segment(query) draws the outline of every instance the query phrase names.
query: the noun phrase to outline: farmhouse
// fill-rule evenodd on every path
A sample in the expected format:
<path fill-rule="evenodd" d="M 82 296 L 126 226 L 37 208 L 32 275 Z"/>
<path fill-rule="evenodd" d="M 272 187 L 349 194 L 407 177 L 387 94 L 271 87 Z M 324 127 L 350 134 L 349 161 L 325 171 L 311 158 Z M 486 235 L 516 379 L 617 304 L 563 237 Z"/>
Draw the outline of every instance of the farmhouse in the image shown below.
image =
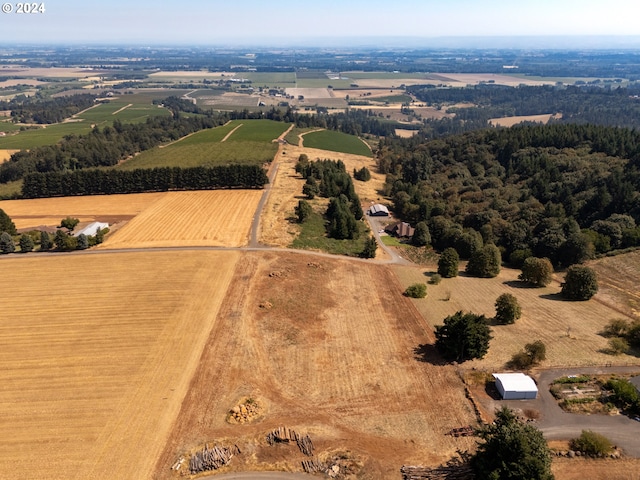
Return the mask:
<path fill-rule="evenodd" d="M 74 231 L 72 235 L 77 237 L 82 234 L 89 236 L 95 236 L 98 230 L 102 230 L 109 227 L 108 223 L 101 222 L 97 222 L 92 222 L 78 231 Z"/>
<path fill-rule="evenodd" d="M 389 216 L 389 212 L 387 207 L 381 204 L 373 204 L 369 209 L 368 214 L 371 216 Z"/>
<path fill-rule="evenodd" d="M 400 222 L 390 225 L 385 228 L 385 232 L 391 235 L 402 238 L 404 237 L 408 238 L 413 236 L 415 230 L 409 223 L 403 222 Z"/>
<path fill-rule="evenodd" d="M 507 400 L 516 399 L 536 399 L 538 390 L 536 385 L 532 378 L 522 373 L 497 373 L 492 375 L 496 381 L 496 386 L 500 393 L 503 399 Z"/>

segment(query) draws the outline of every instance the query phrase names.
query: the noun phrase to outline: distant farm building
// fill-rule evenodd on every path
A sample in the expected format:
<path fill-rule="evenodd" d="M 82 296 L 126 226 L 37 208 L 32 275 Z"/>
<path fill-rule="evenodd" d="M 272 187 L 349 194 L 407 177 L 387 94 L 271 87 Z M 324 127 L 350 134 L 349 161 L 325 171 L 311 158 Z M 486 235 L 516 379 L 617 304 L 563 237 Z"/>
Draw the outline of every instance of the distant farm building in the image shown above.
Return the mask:
<path fill-rule="evenodd" d="M 399 222 L 394 224 L 390 225 L 385 228 L 385 232 L 391 235 L 401 238 L 408 238 L 413 236 L 415 230 L 409 223 L 403 222 Z"/>
<path fill-rule="evenodd" d="M 78 230 L 73 232 L 73 236 L 78 236 L 82 234 L 89 236 L 95 236 L 98 231 L 105 229 L 109 227 L 109 223 L 99 222 L 93 222 Z"/>
<path fill-rule="evenodd" d="M 368 214 L 371 216 L 389 216 L 389 211 L 387 207 L 381 204 L 373 204 L 369 209 Z"/>
<path fill-rule="evenodd" d="M 522 373 L 498 373 L 493 375 L 496 381 L 496 386 L 503 399 L 507 400 L 516 399 L 533 399 L 537 398 L 538 389 L 533 379 L 530 377 Z"/>

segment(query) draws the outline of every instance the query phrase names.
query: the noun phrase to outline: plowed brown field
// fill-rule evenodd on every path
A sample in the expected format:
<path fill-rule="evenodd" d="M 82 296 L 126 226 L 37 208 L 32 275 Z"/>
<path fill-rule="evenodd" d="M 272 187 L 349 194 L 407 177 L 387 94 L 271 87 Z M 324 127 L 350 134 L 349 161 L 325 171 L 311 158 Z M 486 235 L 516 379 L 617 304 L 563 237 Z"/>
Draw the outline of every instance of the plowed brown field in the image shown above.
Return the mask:
<path fill-rule="evenodd" d="M 458 448 L 468 448 L 474 441 L 445 435 L 449 429 L 474 423 L 474 416 L 454 367 L 434 365 L 420 361 L 414 351 L 418 345 L 433 340 L 432 335 L 407 299 L 401 295 L 400 287 L 387 267 L 367 263 L 297 254 L 261 252 L 244 254 L 209 341 L 170 440 L 157 466 L 155 478 L 164 479 L 180 477 L 169 468 L 183 454 L 207 442 L 225 441 L 235 443 L 246 453 L 232 459 L 232 470 L 275 468 L 300 470 L 301 455 L 298 451 L 268 446 L 263 437 L 271 430 L 282 425 L 310 434 L 320 458 L 330 452 L 347 452 L 365 466 L 365 478 L 377 479 L 398 478 L 400 466 L 406 462 L 437 463 L 446 459 Z M 232 425 L 225 421 L 229 410 L 248 395 L 265 407 L 262 418 L 254 424 Z"/>
<path fill-rule="evenodd" d="M 247 244 L 252 220 L 262 193 L 262 190 L 215 190 L 211 191 L 177 192 L 167 193 L 106 240 L 99 248 L 105 249 L 114 248 L 135 248 L 181 246 L 242 246 Z"/>
<path fill-rule="evenodd" d="M 0 478 L 23 479 L 149 479 L 179 409 L 231 279 L 239 254 L 232 252 L 188 252 L 154 253 L 139 252 L 134 254 L 104 254 L 6 258 L 2 260 L 3 277 L 2 304 L 4 313 L 0 327 L 0 404 L 3 412 L 0 418 Z"/>

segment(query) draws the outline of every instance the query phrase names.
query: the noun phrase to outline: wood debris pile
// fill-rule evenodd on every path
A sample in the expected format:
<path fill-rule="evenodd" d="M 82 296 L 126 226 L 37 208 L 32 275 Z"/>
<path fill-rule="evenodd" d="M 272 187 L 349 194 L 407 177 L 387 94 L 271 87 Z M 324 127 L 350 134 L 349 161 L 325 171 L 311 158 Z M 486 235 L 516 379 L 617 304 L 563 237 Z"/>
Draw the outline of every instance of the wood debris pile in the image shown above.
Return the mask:
<path fill-rule="evenodd" d="M 284 443 L 295 442 L 302 453 L 308 456 L 312 456 L 314 448 L 310 437 L 307 435 L 302 436 L 293 430 L 286 427 L 279 427 L 279 428 L 269 433 L 266 438 L 267 442 L 271 445 L 275 443 Z"/>
<path fill-rule="evenodd" d="M 190 460 L 189 465 L 190 472 L 193 474 L 211 470 L 216 470 L 228 464 L 233 456 L 241 453 L 237 445 L 230 447 L 221 447 L 215 446 L 211 449 L 205 443 L 205 447 L 201 450 L 193 454 Z"/>
<path fill-rule="evenodd" d="M 458 457 L 454 457 L 445 464 L 435 468 L 420 466 L 402 466 L 401 471 L 403 480 L 473 480 L 475 477 L 470 467 L 469 462 L 471 455 L 467 452 L 458 451 Z"/>

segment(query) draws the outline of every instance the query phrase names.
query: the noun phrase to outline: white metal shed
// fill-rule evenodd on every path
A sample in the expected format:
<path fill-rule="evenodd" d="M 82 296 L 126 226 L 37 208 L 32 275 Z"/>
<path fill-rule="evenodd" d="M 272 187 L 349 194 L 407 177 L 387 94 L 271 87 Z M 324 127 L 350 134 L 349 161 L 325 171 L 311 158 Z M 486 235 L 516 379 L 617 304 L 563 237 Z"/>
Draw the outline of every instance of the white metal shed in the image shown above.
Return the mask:
<path fill-rule="evenodd" d="M 496 386 L 500 393 L 503 399 L 507 400 L 514 399 L 533 399 L 537 398 L 538 389 L 533 379 L 530 377 L 522 373 L 496 373 L 492 375 L 496 381 Z"/>

